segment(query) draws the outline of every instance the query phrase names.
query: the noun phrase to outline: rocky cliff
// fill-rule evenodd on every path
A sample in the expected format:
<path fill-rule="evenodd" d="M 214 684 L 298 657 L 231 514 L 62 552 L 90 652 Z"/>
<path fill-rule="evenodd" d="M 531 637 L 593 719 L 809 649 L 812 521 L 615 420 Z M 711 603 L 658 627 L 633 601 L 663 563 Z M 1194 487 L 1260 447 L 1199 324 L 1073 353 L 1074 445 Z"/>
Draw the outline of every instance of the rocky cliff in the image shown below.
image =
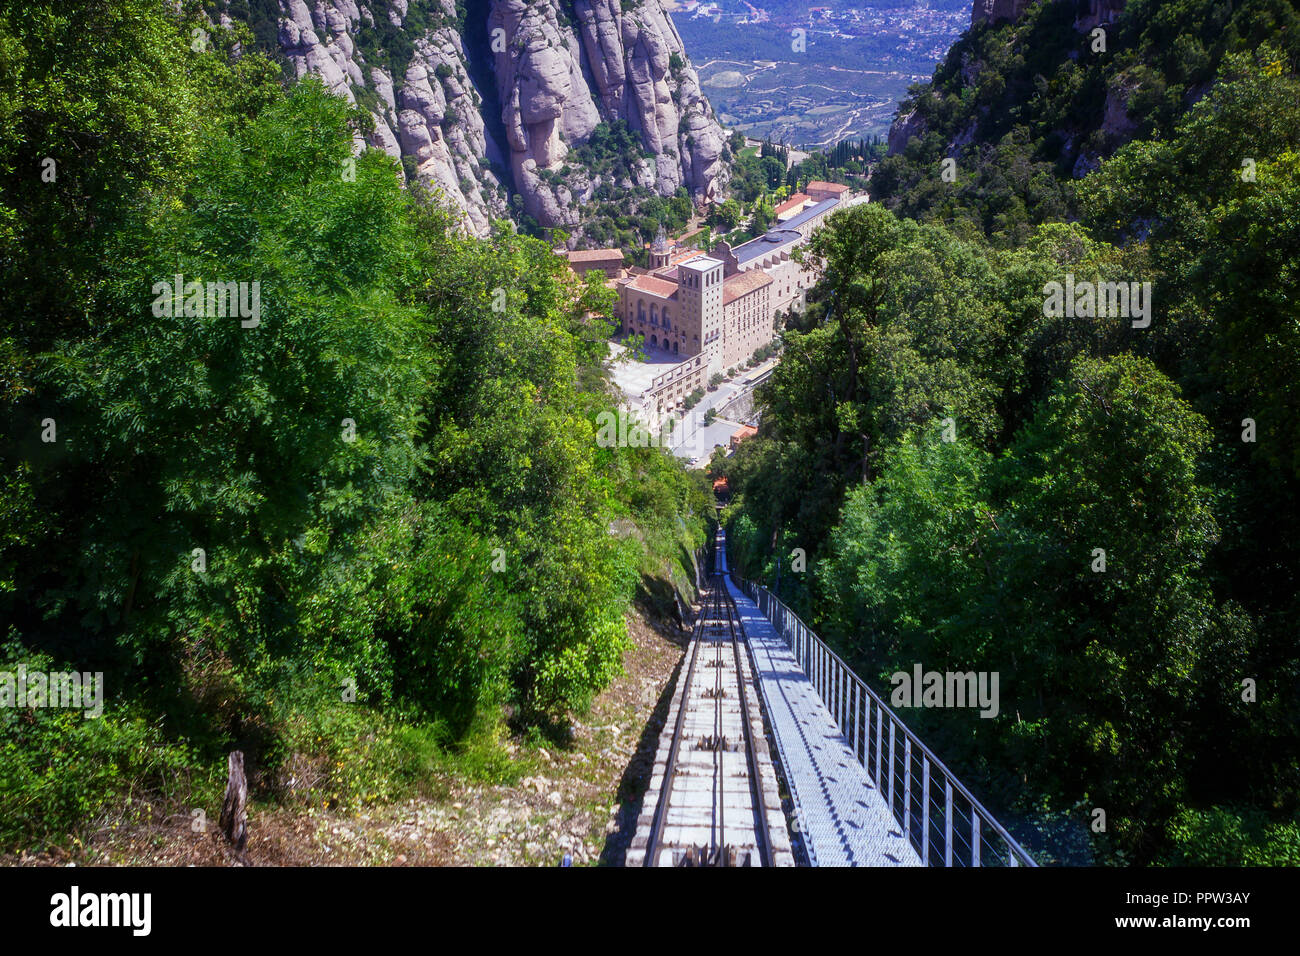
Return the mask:
<path fill-rule="evenodd" d="M 1025 14 L 1032 0 L 974 0 L 972 7 L 971 27 L 986 21 L 995 25 L 1001 22 L 1018 20 Z M 1098 25 L 1113 22 L 1124 8 L 1127 0 L 1065 0 L 1073 5 L 1077 11 L 1075 25 L 1078 30 L 1089 30 Z M 1045 0 L 1045 2 L 1060 2 L 1060 0 Z"/>
<path fill-rule="evenodd" d="M 669 196 L 683 187 L 696 202 L 725 188 L 724 137 L 661 0 L 304 0 L 280 0 L 274 41 L 297 75 L 315 74 L 337 94 L 368 110 L 373 124 L 357 143 L 380 148 L 402 161 L 406 177 L 434 185 L 477 235 L 486 233 L 491 219 L 514 212 L 532 217 L 539 224 L 580 232 L 581 206 L 613 175 L 613 188 Z M 620 173 L 586 169 L 574 153 L 600 124 L 622 120 L 638 135 L 645 152 Z M 255 32 L 265 36 L 267 24 L 253 22 Z"/>
<path fill-rule="evenodd" d="M 1012 0 L 973 0 L 970 29 L 947 54 L 950 61 L 957 64 L 956 70 L 941 64 L 928 88 L 901 105 L 888 133 L 888 156 L 902 155 L 910 141 L 936 128 L 929 115 L 939 109 L 944 93 L 959 97 L 976 94 L 986 67 L 970 37 L 980 24 L 1016 30 L 1031 12 L 1041 19 L 1056 15 L 1059 8 L 1075 34 L 1082 36 L 1098 26 L 1109 27 L 1125 9 L 1126 0 Z M 1075 149 L 1072 167 L 1080 177 L 1098 165 L 1098 143 L 1086 150 L 1080 145 L 1093 131 L 1100 130 L 1100 141 L 1111 149 L 1130 138 L 1138 126 L 1127 114 L 1126 101 L 1136 87 L 1134 80 L 1123 75 L 1107 77 L 1105 102 L 1097 123 L 1078 129 L 1062 130 L 1062 140 Z M 979 102 L 976 117 L 963 117 L 949 129 L 940 130 L 945 136 L 944 154 L 954 156 L 977 138 L 979 120 L 991 113 L 1001 113 L 992 102 Z M 1067 61 L 1078 64 L 1078 49 L 1066 51 L 1042 71 L 1046 76 Z M 1028 38 L 1010 32 L 1007 46 L 1017 46 Z M 1051 34 L 1058 43 L 1070 28 L 1064 24 Z M 1004 98 L 1010 101 L 1016 98 L 1015 89 L 1009 89 Z M 1078 65 L 1096 67 L 1086 61 Z"/>
<path fill-rule="evenodd" d="M 986 21 L 996 23 L 1006 20 L 1016 20 L 1021 16 L 1028 5 L 1028 0 L 973 0 L 971 26 Z"/>

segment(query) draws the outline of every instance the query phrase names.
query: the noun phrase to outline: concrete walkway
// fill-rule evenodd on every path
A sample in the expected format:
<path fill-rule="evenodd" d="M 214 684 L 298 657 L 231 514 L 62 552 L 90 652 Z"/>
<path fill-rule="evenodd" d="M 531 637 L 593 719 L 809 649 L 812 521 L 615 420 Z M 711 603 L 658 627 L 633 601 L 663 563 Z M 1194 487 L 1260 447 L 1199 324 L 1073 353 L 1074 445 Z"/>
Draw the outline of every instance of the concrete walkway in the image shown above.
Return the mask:
<path fill-rule="evenodd" d="M 921 866 L 920 857 L 904 837 L 887 804 L 856 759 L 832 717 L 786 643 L 754 603 L 726 577 L 752 653 L 763 701 L 794 803 L 803 842 L 815 866 Z"/>

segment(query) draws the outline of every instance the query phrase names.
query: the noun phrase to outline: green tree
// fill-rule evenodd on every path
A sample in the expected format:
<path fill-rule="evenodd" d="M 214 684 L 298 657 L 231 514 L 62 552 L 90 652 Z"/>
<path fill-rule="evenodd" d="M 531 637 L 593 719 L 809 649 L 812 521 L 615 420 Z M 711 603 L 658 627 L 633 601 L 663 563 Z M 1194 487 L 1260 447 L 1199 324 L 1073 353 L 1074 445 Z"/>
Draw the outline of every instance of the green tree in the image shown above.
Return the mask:
<path fill-rule="evenodd" d="M 1211 512 L 1211 496 L 1197 474 L 1211 438 L 1207 423 L 1182 400 L 1176 387 L 1145 360 L 1124 356 L 1108 361 L 1080 360 L 1067 383 L 1042 409 L 999 464 L 996 489 L 1009 508 L 999 521 L 1003 542 L 996 572 L 1000 595 L 994 607 L 1005 628 L 989 665 L 1004 670 L 1003 699 L 1014 703 L 1017 719 L 1007 732 L 1015 759 L 1043 767 L 1042 785 L 1064 793 L 1086 793 L 1099 804 L 1134 808 L 1113 827 L 1127 846 L 1149 853 L 1164 814 L 1186 796 L 1187 754 L 1194 750 L 1198 677 L 1211 649 L 1220 649 L 1221 630 L 1242 628 L 1231 611 L 1217 608 L 1202 571 L 1219 533 Z"/>

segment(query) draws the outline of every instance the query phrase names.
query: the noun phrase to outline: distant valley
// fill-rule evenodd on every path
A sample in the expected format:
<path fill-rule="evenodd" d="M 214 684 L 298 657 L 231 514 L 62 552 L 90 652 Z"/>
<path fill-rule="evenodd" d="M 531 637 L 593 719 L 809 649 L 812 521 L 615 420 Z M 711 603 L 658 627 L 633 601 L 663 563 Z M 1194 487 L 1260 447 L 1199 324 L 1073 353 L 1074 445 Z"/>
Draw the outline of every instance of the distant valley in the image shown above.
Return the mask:
<path fill-rule="evenodd" d="M 843 139 L 886 134 L 896 107 L 910 84 L 926 79 L 970 20 L 970 0 L 935 0 L 907 3 L 893 1 L 867 6 L 856 0 L 825 0 L 819 5 L 783 0 L 719 0 L 707 3 L 677 0 L 666 3 L 707 94 L 722 122 L 756 138 L 767 138 L 797 146 L 830 146 Z"/>

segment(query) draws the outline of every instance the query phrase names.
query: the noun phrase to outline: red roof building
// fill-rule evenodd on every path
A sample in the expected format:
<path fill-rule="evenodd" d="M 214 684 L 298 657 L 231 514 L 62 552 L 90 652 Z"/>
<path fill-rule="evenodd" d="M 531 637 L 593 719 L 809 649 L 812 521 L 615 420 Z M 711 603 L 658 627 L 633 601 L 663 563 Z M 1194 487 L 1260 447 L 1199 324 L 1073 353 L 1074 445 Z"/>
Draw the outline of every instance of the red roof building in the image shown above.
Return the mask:
<path fill-rule="evenodd" d="M 825 181 L 811 181 L 807 186 L 805 191 L 811 199 L 818 201 L 834 198 L 841 198 L 849 191 L 849 187 L 845 185 L 832 183 Z"/>
<path fill-rule="evenodd" d="M 564 255 L 573 271 L 579 275 L 583 275 L 592 270 L 602 270 L 608 278 L 617 278 L 623 269 L 624 257 L 621 249 L 595 249 L 593 250 L 576 250 L 559 253 Z"/>
<path fill-rule="evenodd" d="M 757 434 L 757 427 L 746 425 L 742 425 L 730 438 L 730 448 L 735 449 L 739 443 L 752 437 Z"/>
<path fill-rule="evenodd" d="M 797 192 L 775 208 L 775 215 L 778 220 L 782 219 L 786 214 L 792 215 L 802 211 L 804 205 L 810 201 L 811 197 L 805 193 L 801 192 Z"/>
<path fill-rule="evenodd" d="M 773 283 L 772 278 L 762 271 L 755 270 L 746 272 L 741 272 L 726 277 L 723 283 L 723 303 L 724 307 L 739 298 Z"/>

